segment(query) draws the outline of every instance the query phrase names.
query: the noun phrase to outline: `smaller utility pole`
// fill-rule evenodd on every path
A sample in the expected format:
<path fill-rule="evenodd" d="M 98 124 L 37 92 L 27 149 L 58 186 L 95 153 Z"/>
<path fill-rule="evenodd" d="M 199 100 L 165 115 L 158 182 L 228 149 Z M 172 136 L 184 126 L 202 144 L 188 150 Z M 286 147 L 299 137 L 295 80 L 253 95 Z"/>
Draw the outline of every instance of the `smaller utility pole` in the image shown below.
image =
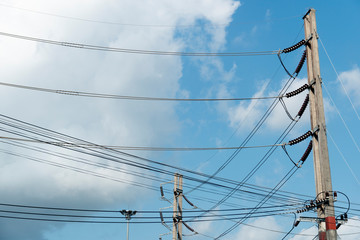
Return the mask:
<path fill-rule="evenodd" d="M 127 221 L 127 240 L 129 240 L 129 222 L 131 219 L 131 217 L 137 213 L 137 211 L 127 210 L 123 210 L 119 212 L 123 215 L 124 215 Z"/>
<path fill-rule="evenodd" d="M 182 190 L 183 182 L 183 176 L 177 173 L 176 173 L 174 177 L 174 190 L 173 211 L 173 240 L 182 240 L 182 208 L 183 188 Z"/>

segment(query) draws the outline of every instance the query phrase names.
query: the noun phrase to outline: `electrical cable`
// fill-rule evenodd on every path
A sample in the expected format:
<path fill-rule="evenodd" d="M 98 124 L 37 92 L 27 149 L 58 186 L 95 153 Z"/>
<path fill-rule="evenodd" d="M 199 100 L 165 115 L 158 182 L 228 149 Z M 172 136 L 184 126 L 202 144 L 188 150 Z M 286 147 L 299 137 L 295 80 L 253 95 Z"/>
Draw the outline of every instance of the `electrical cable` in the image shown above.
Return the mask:
<path fill-rule="evenodd" d="M 89 19 L 77 17 L 67 16 L 53 13 L 36 10 L 10 5 L 2 3 L 0 3 L 0 6 L 19 10 L 38 14 L 55 17 L 73 20 L 86 22 L 103 24 L 112 25 L 116 25 L 126 27 L 139 27 L 162 28 L 186 28 L 195 27 L 198 25 L 193 25 L 189 24 L 189 25 L 178 24 L 174 25 L 158 24 L 145 24 L 125 23 L 110 21 Z M 283 21 L 287 20 L 302 17 L 299 15 L 295 16 L 291 16 L 283 18 L 274 19 L 268 20 L 265 21 L 267 22 L 278 21 Z M 259 21 L 247 21 L 245 22 L 236 22 L 236 24 L 252 24 L 256 22 L 261 22 Z M 224 23 L 225 24 L 211 24 L 212 27 L 221 27 L 229 25 Z"/>
<path fill-rule="evenodd" d="M 354 111 L 358 119 L 359 121 L 360 119 L 360 118 L 359 114 L 356 109 L 345 87 L 344 86 L 343 82 L 338 73 L 328 53 L 319 35 L 319 40 L 329 61 L 333 69 L 337 76 L 337 78 L 341 84 L 342 87 L 348 99 L 351 104 Z"/>
<path fill-rule="evenodd" d="M 104 148 L 121 150 L 148 151 L 198 151 L 221 150 L 232 150 L 239 149 L 239 147 L 231 146 L 233 147 L 160 147 L 138 146 L 126 146 L 104 145 L 100 145 L 80 144 L 74 145 L 70 143 L 62 142 L 50 142 L 46 143 L 42 141 L 31 140 L 23 138 L 14 138 L 10 137 L 0 136 L 0 139 L 5 139 L 17 141 L 29 142 L 46 144 L 59 145 L 63 145 L 71 147 L 79 147 L 98 148 L 102 149 Z M 265 145 L 251 146 L 247 146 L 241 147 L 245 149 L 267 148 L 275 146 L 281 146 L 284 144 L 278 144 L 276 145 Z"/>
<path fill-rule="evenodd" d="M 79 91 L 65 90 L 60 90 L 36 87 L 0 82 L 0 85 L 10 87 L 25 89 L 29 90 L 45 92 L 65 95 L 74 96 L 88 97 L 97 98 L 111 99 L 124 100 L 129 100 L 152 101 L 181 101 L 196 102 L 200 102 L 231 101 L 247 101 L 256 99 L 257 100 L 263 100 L 280 98 L 279 96 L 271 97 L 260 97 L 238 98 L 171 98 L 153 97 L 133 96 L 117 95 L 98 93 L 83 92 Z"/>
<path fill-rule="evenodd" d="M 25 40 L 30 41 L 55 45 L 66 47 L 76 48 L 90 50 L 102 51 L 123 53 L 134 54 L 156 55 L 171 56 L 187 56 L 191 57 L 195 56 L 200 57 L 211 57 L 215 56 L 220 57 L 232 57 L 251 56 L 272 55 L 277 54 L 277 51 L 265 51 L 243 52 L 217 52 L 219 53 L 213 52 L 183 52 L 169 51 L 147 50 L 121 48 L 109 47 L 103 46 L 91 45 L 80 43 L 67 42 L 57 41 L 27 36 L 21 35 L 11 34 L 13 33 L 0 32 L 1 37 L 2 36 Z"/>

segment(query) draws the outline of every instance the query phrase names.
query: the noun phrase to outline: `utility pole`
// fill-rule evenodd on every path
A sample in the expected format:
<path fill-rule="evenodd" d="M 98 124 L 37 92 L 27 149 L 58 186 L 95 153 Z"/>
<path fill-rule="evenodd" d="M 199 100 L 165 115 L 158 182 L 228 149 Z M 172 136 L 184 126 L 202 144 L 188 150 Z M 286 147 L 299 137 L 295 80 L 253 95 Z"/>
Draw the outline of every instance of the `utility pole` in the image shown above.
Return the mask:
<path fill-rule="evenodd" d="M 129 223 L 131 219 L 131 217 L 137 213 L 137 211 L 127 210 L 121 210 L 120 213 L 125 216 L 125 217 L 127 221 L 127 238 L 125 239 L 129 240 Z"/>
<path fill-rule="evenodd" d="M 182 240 L 182 208 L 183 188 L 182 190 L 183 182 L 183 176 L 177 173 L 176 173 L 174 177 L 174 190 L 173 211 L 173 240 Z"/>
<path fill-rule="evenodd" d="M 310 100 L 310 104 L 311 126 L 314 133 L 313 138 L 313 151 L 314 165 L 317 199 L 328 199 L 328 201 L 321 207 L 317 209 L 318 219 L 319 219 L 318 234 L 319 240 L 337 240 L 335 213 L 334 210 L 334 201 L 332 188 L 330 168 L 325 120 L 322 91 L 322 80 L 320 74 L 320 68 L 318 50 L 318 37 L 316 25 L 315 11 L 314 9 L 310 9 L 303 18 L 304 20 L 305 40 L 309 40 L 306 47 L 308 79 L 309 86 L 312 86 L 309 94 Z"/>

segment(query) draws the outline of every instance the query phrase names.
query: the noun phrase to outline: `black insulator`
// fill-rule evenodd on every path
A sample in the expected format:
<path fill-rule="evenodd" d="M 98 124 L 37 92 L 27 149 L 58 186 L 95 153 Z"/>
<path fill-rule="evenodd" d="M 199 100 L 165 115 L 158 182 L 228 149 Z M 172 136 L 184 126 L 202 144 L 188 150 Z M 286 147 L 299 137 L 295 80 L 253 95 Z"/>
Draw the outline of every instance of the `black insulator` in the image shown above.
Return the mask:
<path fill-rule="evenodd" d="M 291 92 L 285 94 L 286 97 L 289 98 L 299 94 L 307 89 L 309 89 L 309 85 L 308 84 L 304 84 L 304 85 L 297 89 Z"/>
<path fill-rule="evenodd" d="M 344 213 L 344 217 L 347 221 L 348 217 L 347 213 Z"/>
<path fill-rule="evenodd" d="M 293 145 L 301 142 L 304 141 L 304 140 L 312 135 L 312 133 L 313 132 L 309 131 L 307 132 L 303 135 L 293 140 L 289 141 L 288 145 L 289 143 L 289 145 Z"/>
<path fill-rule="evenodd" d="M 294 223 L 294 227 L 297 227 L 299 225 L 300 221 L 298 220 Z"/>
<path fill-rule="evenodd" d="M 183 223 L 186 228 L 192 232 L 195 232 L 193 228 L 192 228 L 187 224 L 183 221 L 182 223 Z"/>
<path fill-rule="evenodd" d="M 184 194 L 183 197 L 186 201 L 187 203 L 193 207 L 194 207 L 194 204 L 189 201 Z"/>
<path fill-rule="evenodd" d="M 160 212 L 160 214 L 161 222 L 164 223 L 164 220 L 162 212 Z"/>
<path fill-rule="evenodd" d="M 283 49 L 282 52 L 284 53 L 288 53 L 297 49 L 303 45 L 304 45 L 306 41 L 305 40 L 301 40 L 301 41 L 292 46 L 288 48 Z"/>
<path fill-rule="evenodd" d="M 160 186 L 161 197 L 164 197 L 164 193 L 163 188 L 164 187 Z"/>
<path fill-rule="evenodd" d="M 337 229 L 342 225 L 340 223 L 336 225 L 336 229 Z"/>
<path fill-rule="evenodd" d="M 306 49 L 303 53 L 303 54 L 297 67 L 295 71 L 296 74 L 298 74 L 301 70 L 305 62 L 306 56 Z"/>
<path fill-rule="evenodd" d="M 303 114 L 309 102 L 309 94 L 307 94 L 307 95 L 303 103 L 303 104 L 298 113 L 297 116 L 301 117 Z"/>
<path fill-rule="evenodd" d="M 305 162 L 305 161 L 309 155 L 312 149 L 312 139 L 309 143 L 309 144 L 306 150 L 300 160 L 303 162 Z"/>

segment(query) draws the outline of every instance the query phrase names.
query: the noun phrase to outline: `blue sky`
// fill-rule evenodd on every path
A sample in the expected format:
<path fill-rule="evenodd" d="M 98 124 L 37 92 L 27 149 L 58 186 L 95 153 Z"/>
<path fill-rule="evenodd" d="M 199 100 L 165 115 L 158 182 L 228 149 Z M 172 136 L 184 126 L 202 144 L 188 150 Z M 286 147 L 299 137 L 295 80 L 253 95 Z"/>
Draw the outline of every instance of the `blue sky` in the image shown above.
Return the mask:
<path fill-rule="evenodd" d="M 303 16 L 310 7 L 316 9 L 318 32 L 324 46 L 319 42 L 320 62 L 326 118 L 333 190 L 345 193 L 349 198 L 354 209 L 349 215 L 352 219 L 338 231 L 342 239 L 359 238 L 359 211 L 360 164 L 359 131 L 360 95 L 359 40 L 360 2 L 355 0 L 341 1 L 239 1 L 225 0 L 191 1 L 87 1 L 83 0 L 55 2 L 41 0 L 17 1 L 0 1 L 0 32 L 53 40 L 111 47 L 148 50 L 191 52 L 250 52 L 285 49 L 304 38 Z M 177 98 L 252 98 L 262 96 L 277 96 L 288 78 L 276 55 L 236 57 L 190 57 L 147 55 L 96 51 L 58 46 L 12 38 L 0 35 L 1 82 L 45 88 L 120 95 Z M 272 100 L 209 102 L 137 101 L 78 97 L 0 86 L 1 114 L 101 145 L 164 147 L 238 147 L 246 138 L 269 106 Z M 56 147 L 32 143 L 28 144 L 77 157 L 129 171 L 135 170 L 144 175 L 150 174 L 156 178 L 152 180 L 79 163 L 73 163 L 62 158 L 10 145 L 8 139 L 0 142 L 0 203 L 54 207 L 116 210 L 129 209 L 157 211 L 170 205 L 160 199 L 159 185 L 163 182 L 173 180 L 170 176 L 133 168 Z M 99 224 L 57 223 L 0 218 L 0 239 L 22 240 L 45 239 L 49 240 L 70 239 L 126 239 L 126 224 Z M 126 152 L 167 164 L 211 175 L 230 157 L 234 150 L 204 151 L 131 151 Z M 293 214 L 284 214 L 250 219 L 230 233 L 221 239 L 281 239 L 292 226 Z M 293 166 L 280 146 L 247 183 L 272 189 Z M 246 146 L 272 145 L 291 122 L 279 104 Z M 240 182 L 270 148 L 243 149 L 218 176 Z M 309 158 L 281 189 L 291 196 L 305 195 L 308 200 L 315 197 L 313 162 L 311 153 Z M 219 201 L 227 190 L 203 186 L 198 190 L 189 192 L 197 183 L 184 179 L 184 193 L 200 209 L 212 208 L 211 200 Z M 130 225 L 130 239 L 155 239 L 169 231 L 160 224 L 134 224 Z M 66 164 L 125 181 L 134 181 L 154 188 L 155 190 L 101 178 L 29 160 L 24 155 L 60 164 Z M 198 232 L 215 238 L 233 224 L 229 220 L 189 223 Z M 314 224 L 301 222 L 288 239 L 310 239 L 317 234 Z M 311 129 L 308 109 L 283 142 L 287 142 Z M 256 202 L 239 199 L 250 195 L 245 194 L 231 199 L 216 209 L 254 207 Z M 303 53 L 303 48 L 282 56 L 285 64 L 292 73 Z M 296 114 L 305 97 L 304 93 L 285 101 L 291 114 Z M 297 161 L 307 147 L 308 140 L 298 145 L 287 147 L 290 155 Z M 289 90 L 295 90 L 308 80 L 305 66 Z M 4 131 L 9 127 L 1 123 L 1 137 L 17 137 Z M 340 194 L 338 206 L 347 207 L 346 198 Z M 183 239 L 212 239 L 201 234 Z M 203 192 L 204 188 L 220 192 L 216 194 Z M 172 184 L 165 184 L 165 190 L 171 191 Z M 298 216 L 314 216 L 314 213 L 306 213 Z M 2 206 L 0 210 L 15 210 Z M 344 213 L 341 208 L 336 214 Z M 268 231 L 257 227 L 278 231 Z"/>

